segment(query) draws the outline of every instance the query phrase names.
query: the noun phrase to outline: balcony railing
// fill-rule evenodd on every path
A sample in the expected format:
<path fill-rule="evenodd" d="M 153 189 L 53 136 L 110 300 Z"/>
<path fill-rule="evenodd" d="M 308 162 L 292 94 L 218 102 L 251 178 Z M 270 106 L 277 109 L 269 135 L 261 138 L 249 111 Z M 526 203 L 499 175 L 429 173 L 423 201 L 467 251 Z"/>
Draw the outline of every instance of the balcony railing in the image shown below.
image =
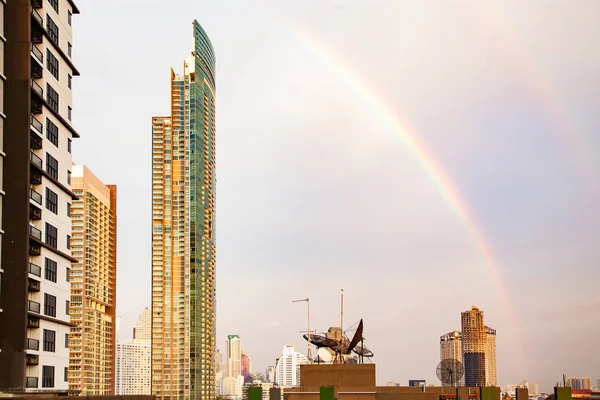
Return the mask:
<path fill-rule="evenodd" d="M 26 344 L 26 348 L 29 350 L 39 350 L 39 340 L 35 339 L 28 338 Z"/>
<path fill-rule="evenodd" d="M 41 86 L 36 82 L 32 79 L 31 81 L 32 89 L 38 94 L 40 98 L 43 98 L 43 90 Z"/>
<path fill-rule="evenodd" d="M 43 65 L 43 54 L 41 50 L 39 50 L 32 42 L 31 47 L 31 51 L 32 53 L 39 62 Z"/>
<path fill-rule="evenodd" d="M 40 312 L 41 307 L 40 303 L 36 302 L 32 300 L 28 300 L 28 311 L 34 312 L 39 314 Z"/>
<path fill-rule="evenodd" d="M 35 354 L 27 354 L 26 363 L 31 366 L 38 365 L 39 363 L 39 356 Z"/>
<path fill-rule="evenodd" d="M 30 198 L 40 205 L 42 205 L 42 195 L 36 191 L 30 188 Z"/>
<path fill-rule="evenodd" d="M 30 115 L 30 122 L 32 127 L 42 136 L 43 136 L 43 125 L 37 118 L 32 115 Z"/>
<path fill-rule="evenodd" d="M 43 169 L 43 163 L 41 158 L 32 152 L 30 152 L 30 160 L 34 165 L 40 169 Z"/>
<path fill-rule="evenodd" d="M 28 291 L 31 292 L 39 292 L 40 290 L 40 282 L 34 279 L 30 278 L 28 281 Z"/>
<path fill-rule="evenodd" d="M 29 267 L 28 272 L 36 276 L 41 277 L 41 267 L 35 264 L 31 263 L 29 263 Z"/>
<path fill-rule="evenodd" d="M 29 232 L 30 236 L 40 241 L 41 241 L 42 237 L 42 232 L 38 229 L 33 226 L 30 225 L 29 228 Z"/>
<path fill-rule="evenodd" d="M 39 25 L 43 27 L 43 19 L 41 15 L 33 8 L 32 9 L 32 15 L 35 20 L 39 23 Z"/>
<path fill-rule="evenodd" d="M 35 329 L 39 328 L 39 318 L 29 315 L 28 316 L 27 328 Z"/>
<path fill-rule="evenodd" d="M 26 388 L 38 388 L 38 377 L 26 377 Z"/>

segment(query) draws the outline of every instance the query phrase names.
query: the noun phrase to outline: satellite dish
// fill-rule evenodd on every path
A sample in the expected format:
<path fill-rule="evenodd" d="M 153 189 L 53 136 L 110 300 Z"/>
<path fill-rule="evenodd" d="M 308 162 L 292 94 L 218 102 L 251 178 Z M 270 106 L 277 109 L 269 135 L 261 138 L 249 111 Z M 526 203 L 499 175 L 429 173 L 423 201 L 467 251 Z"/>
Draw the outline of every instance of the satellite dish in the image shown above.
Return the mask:
<path fill-rule="evenodd" d="M 463 376 L 464 371 L 462 363 L 455 359 L 443 359 L 439 364 L 436 371 L 437 372 L 437 376 L 443 384 L 452 386 L 456 386 L 460 381 Z"/>
<path fill-rule="evenodd" d="M 322 347 L 320 349 L 319 347 L 317 352 L 320 359 L 325 363 L 329 363 L 331 362 L 333 357 L 328 348 Z"/>

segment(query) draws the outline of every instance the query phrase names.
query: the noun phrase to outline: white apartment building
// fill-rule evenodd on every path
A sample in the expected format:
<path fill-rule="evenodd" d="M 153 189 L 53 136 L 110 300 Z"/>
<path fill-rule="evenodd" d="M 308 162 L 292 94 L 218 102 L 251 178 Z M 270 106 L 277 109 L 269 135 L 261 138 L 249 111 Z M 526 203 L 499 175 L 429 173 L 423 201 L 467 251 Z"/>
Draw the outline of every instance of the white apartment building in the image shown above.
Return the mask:
<path fill-rule="evenodd" d="M 278 359 L 275 371 L 275 384 L 280 387 L 296 387 L 300 385 L 300 365 L 310 363 L 307 357 L 304 355 L 295 351 L 295 346 L 285 346 L 283 349 L 282 356 Z"/>
<path fill-rule="evenodd" d="M 115 395 L 151 395 L 151 311 L 147 306 L 139 316 L 136 324 L 133 330 L 133 339 L 131 342 L 117 343 L 116 350 L 116 362 Z"/>

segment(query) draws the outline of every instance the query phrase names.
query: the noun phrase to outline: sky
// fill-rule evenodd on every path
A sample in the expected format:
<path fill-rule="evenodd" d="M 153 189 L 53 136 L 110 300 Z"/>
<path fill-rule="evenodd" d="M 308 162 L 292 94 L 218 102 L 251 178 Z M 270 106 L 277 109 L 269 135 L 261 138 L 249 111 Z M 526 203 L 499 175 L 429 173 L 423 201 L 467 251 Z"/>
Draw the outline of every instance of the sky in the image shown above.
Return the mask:
<path fill-rule="evenodd" d="M 179 73 L 192 48 L 192 20 L 197 19 L 209 35 L 217 57 L 217 346 L 224 350 L 226 334 L 238 334 L 256 372 L 274 363 L 286 344 L 307 352 L 300 331 L 307 329 L 307 305 L 290 301 L 310 297 L 312 328 L 322 332 L 340 323 L 340 289 L 345 289 L 344 328 L 364 318 L 366 344 L 375 354 L 378 385 L 424 378 L 435 385 L 440 335 L 460 328 L 460 313 L 476 305 L 485 312 L 485 324 L 497 329 L 497 364 L 499 385 L 529 380 L 547 391 L 564 375 L 598 377 L 600 322 L 599 264 L 600 202 L 600 2 L 593 0 L 424 1 L 410 0 L 249 0 L 241 1 L 79 0 L 80 15 L 74 18 L 73 58 L 82 75 L 74 80 L 74 126 L 82 136 L 73 144 L 74 163 L 85 163 L 103 182 L 118 185 L 118 267 L 117 314 L 122 318 L 120 338 L 127 341 L 138 314 L 151 302 L 151 116 L 170 114 L 170 67 Z"/>

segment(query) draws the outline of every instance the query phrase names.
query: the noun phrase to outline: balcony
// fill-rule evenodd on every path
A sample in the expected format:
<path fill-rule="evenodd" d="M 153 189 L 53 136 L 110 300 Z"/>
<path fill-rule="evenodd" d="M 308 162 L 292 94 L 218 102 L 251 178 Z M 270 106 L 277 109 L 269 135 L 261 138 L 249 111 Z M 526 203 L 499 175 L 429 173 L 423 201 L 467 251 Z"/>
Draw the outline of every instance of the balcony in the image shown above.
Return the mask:
<path fill-rule="evenodd" d="M 32 115 L 30 115 L 30 124 L 32 128 L 39 136 L 43 138 L 43 125 L 37 118 Z"/>
<path fill-rule="evenodd" d="M 40 319 L 34 316 L 30 315 L 28 315 L 27 328 L 31 329 L 35 329 L 39 328 L 40 324 L 40 322 L 39 324 Z"/>
<path fill-rule="evenodd" d="M 43 67 L 38 63 L 32 59 L 30 65 L 31 63 L 31 77 L 34 79 L 41 79 L 43 76 Z"/>
<path fill-rule="evenodd" d="M 41 206 L 42 204 L 42 195 L 36 191 L 30 188 L 30 199 L 37 203 Z"/>
<path fill-rule="evenodd" d="M 34 204 L 30 203 L 29 208 L 29 219 L 35 221 L 41 220 L 42 216 L 42 210 L 36 206 Z"/>
<path fill-rule="evenodd" d="M 40 290 L 40 281 L 35 280 L 30 278 L 28 281 L 28 291 L 33 293 L 34 292 L 39 292 Z"/>
<path fill-rule="evenodd" d="M 37 12 L 35 8 L 32 8 L 32 10 L 31 14 L 34 20 L 38 23 L 41 28 L 43 28 L 43 19 L 41 15 Z"/>
<path fill-rule="evenodd" d="M 41 245 L 37 243 L 31 243 L 30 241 L 29 251 L 29 255 L 32 256 L 40 256 L 41 254 Z"/>
<path fill-rule="evenodd" d="M 26 388 L 38 388 L 38 378 L 36 377 L 26 377 Z"/>
<path fill-rule="evenodd" d="M 32 7 L 38 9 L 43 7 L 43 0 L 31 0 L 31 3 Z"/>
<path fill-rule="evenodd" d="M 34 150 L 38 150 L 42 149 L 43 145 L 43 139 L 36 134 L 34 133 L 33 132 L 30 136 L 30 148 Z"/>
<path fill-rule="evenodd" d="M 43 99 L 43 88 L 36 82 L 32 79 L 31 80 L 31 87 L 34 92 L 41 98 L 39 99 Z"/>
<path fill-rule="evenodd" d="M 34 58 L 38 60 L 41 65 L 43 66 L 43 55 L 42 51 L 37 48 L 38 47 L 33 44 L 31 44 L 31 53 L 34 57 Z"/>
<path fill-rule="evenodd" d="M 41 267 L 35 264 L 31 263 L 29 263 L 28 272 L 36 276 L 41 277 Z"/>
<path fill-rule="evenodd" d="M 42 232 L 38 229 L 33 226 L 30 225 L 29 228 L 29 233 L 30 237 L 40 241 L 42 240 Z"/>
<path fill-rule="evenodd" d="M 42 99 L 36 96 L 32 96 L 31 99 L 31 105 L 30 112 L 33 114 L 42 114 L 43 104 L 43 103 Z"/>
<path fill-rule="evenodd" d="M 36 302 L 32 300 L 28 300 L 28 311 L 34 312 L 39 314 L 40 312 L 41 307 L 40 303 Z"/>
<path fill-rule="evenodd" d="M 32 164 L 41 170 L 43 170 L 43 162 L 41 158 L 32 152 L 30 152 L 30 160 Z"/>
<path fill-rule="evenodd" d="M 35 185 L 40 185 L 42 182 L 42 174 L 40 170 L 34 169 L 30 169 L 30 184 Z"/>
<path fill-rule="evenodd" d="M 34 366 L 39 364 L 39 356 L 35 354 L 27 354 L 26 361 L 27 359 L 27 365 L 30 366 Z"/>
<path fill-rule="evenodd" d="M 35 339 L 28 338 L 26 342 L 26 349 L 31 350 L 39 350 L 39 340 Z"/>

